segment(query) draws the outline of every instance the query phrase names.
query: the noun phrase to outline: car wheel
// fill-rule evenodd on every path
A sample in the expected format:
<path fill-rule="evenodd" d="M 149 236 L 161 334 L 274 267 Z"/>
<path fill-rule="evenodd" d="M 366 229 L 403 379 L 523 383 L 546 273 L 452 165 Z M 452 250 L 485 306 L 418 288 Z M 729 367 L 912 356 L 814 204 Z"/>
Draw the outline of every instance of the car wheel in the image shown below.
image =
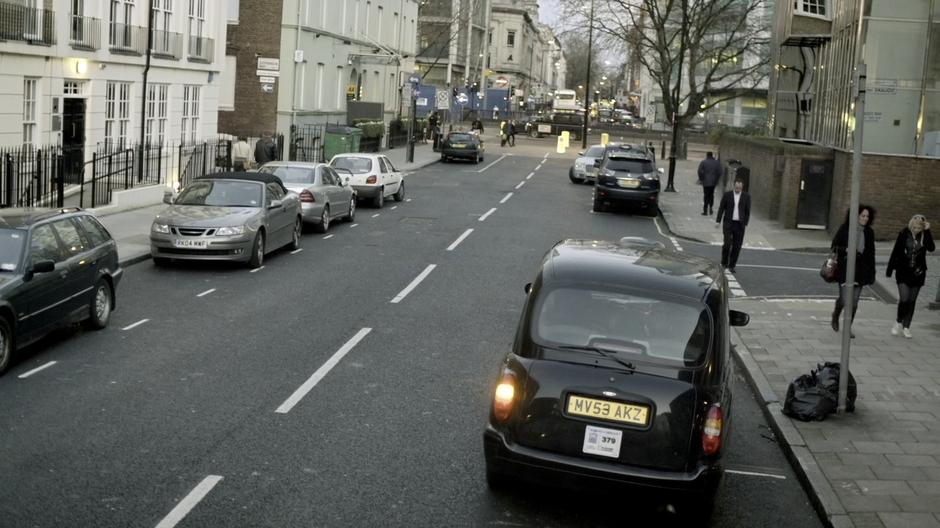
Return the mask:
<path fill-rule="evenodd" d="M 302 230 L 303 225 L 301 217 L 297 217 L 291 239 L 290 246 L 290 250 L 296 250 L 300 248 L 300 242 Z"/>
<path fill-rule="evenodd" d="M 529 136 L 532 138 L 538 138 L 539 136 L 539 135 L 536 129 L 531 129 L 529 133 Z"/>
<path fill-rule="evenodd" d="M 602 199 L 600 199 L 595 193 L 593 204 L 593 212 L 603 212 L 607 209 Z"/>
<path fill-rule="evenodd" d="M 399 188 L 395 194 L 394 195 L 394 200 L 398 202 L 402 202 L 404 200 L 405 196 L 405 185 L 404 181 L 401 181 Z"/>
<path fill-rule="evenodd" d="M 330 212 L 329 205 L 325 205 L 321 214 L 320 222 L 316 227 L 318 232 L 322 233 L 326 233 L 328 231 L 330 223 Z"/>
<path fill-rule="evenodd" d="M 569 178 L 571 182 L 576 184 L 580 184 L 584 183 L 584 179 L 582 178 L 577 178 L 574 174 L 573 168 L 569 169 Z"/>
<path fill-rule="evenodd" d="M 349 212 L 345 217 L 345 221 L 349 222 L 353 222 L 355 218 L 356 208 L 357 204 L 357 200 L 356 196 L 352 196 L 350 200 L 349 207 Z"/>
<path fill-rule="evenodd" d="M 165 257 L 153 257 L 152 259 L 155 266 L 158 267 L 165 267 L 169 265 L 170 263 L 170 259 Z"/>
<path fill-rule="evenodd" d="M 12 356 L 14 348 L 13 343 L 13 334 L 12 329 L 8 321 L 5 317 L 0 317 L 0 376 L 6 371 L 9 366 L 10 360 Z"/>
<path fill-rule="evenodd" d="M 265 238 L 264 231 L 259 231 L 256 236 L 253 244 L 251 257 L 248 262 L 248 266 L 253 269 L 260 268 L 263 264 L 265 252 Z"/>
<path fill-rule="evenodd" d="M 384 204 L 384 188 L 380 188 L 379 191 L 373 200 L 374 207 L 378 208 L 382 208 Z"/>
<path fill-rule="evenodd" d="M 110 284 L 104 280 L 99 280 L 95 286 L 93 295 L 89 305 L 89 316 L 85 323 L 87 327 L 93 329 L 103 329 L 108 325 L 113 304 L 113 293 Z"/>
<path fill-rule="evenodd" d="M 653 217 L 657 217 L 659 214 L 659 206 L 656 204 L 652 204 L 647 207 L 646 212 L 648 216 Z"/>

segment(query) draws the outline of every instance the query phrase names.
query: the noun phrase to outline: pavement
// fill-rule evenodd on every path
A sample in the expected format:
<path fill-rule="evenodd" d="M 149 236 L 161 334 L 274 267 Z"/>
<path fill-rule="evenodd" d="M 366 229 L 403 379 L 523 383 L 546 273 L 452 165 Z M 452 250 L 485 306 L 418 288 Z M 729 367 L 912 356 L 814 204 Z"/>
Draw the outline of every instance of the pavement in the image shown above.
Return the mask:
<path fill-rule="evenodd" d="M 785 417 L 781 411 L 789 382 L 825 361 L 840 361 L 841 337 L 828 326 L 833 299 L 797 299 L 736 298 L 733 307 L 751 314 L 749 326 L 735 329 L 735 351 L 758 398 L 758 402 L 824 522 L 833 527 L 940 527 L 940 352 L 940 312 L 926 309 L 936 297 L 940 266 L 940 256 L 929 256 L 927 284 L 921 292 L 912 328 L 913 339 L 891 336 L 889 330 L 894 320 L 895 305 L 867 299 L 861 303 L 854 329 L 858 337 L 852 341 L 850 369 L 859 386 L 855 413 L 832 415 L 822 422 L 804 423 Z M 694 184 L 699 158 L 679 162 L 675 183 L 678 192 L 661 194 L 661 211 L 671 233 L 680 239 L 716 245 L 721 243 L 721 230 L 701 216 L 701 188 Z M 785 229 L 754 211 L 745 238 L 745 247 L 768 250 L 820 252 L 820 262 L 831 241 L 825 232 Z M 149 258 L 149 228 L 154 215 L 165 206 L 161 205 L 105 216 L 100 219 L 117 241 L 123 265 L 129 265 Z M 417 144 L 414 163 L 405 163 L 404 147 L 384 152 L 400 170 L 411 173 L 440 159 L 429 144 Z M 884 277 L 884 267 L 892 242 L 877 243 L 880 289 L 896 293 L 894 282 Z M 487 151 L 490 157 L 513 151 L 493 147 Z M 693 156 L 702 154 L 690 149 Z"/>
<path fill-rule="evenodd" d="M 936 296 L 940 266 L 940 255 L 929 256 L 927 282 L 919 297 L 910 339 L 890 335 L 897 305 L 868 299 L 861 301 L 854 328 L 857 338 L 852 340 L 849 367 L 859 386 L 855 413 L 834 414 L 821 422 L 803 422 L 790 419 L 781 412 L 790 381 L 827 361 L 841 361 L 841 334 L 832 331 L 829 321 L 834 299 L 734 299 L 734 308 L 751 314 L 750 325 L 734 329 L 735 349 L 762 408 L 822 518 L 829 526 L 866 528 L 927 527 L 940 528 L 940 346 L 940 312 L 927 309 Z M 675 180 L 676 193 L 661 193 L 662 214 L 674 236 L 691 241 L 720 245 L 722 232 L 701 215 L 701 188 L 695 185 L 698 158 L 679 162 Z M 754 210 L 745 235 L 745 248 L 820 252 L 820 263 L 831 242 L 825 231 L 785 230 Z M 884 276 L 884 268 L 894 241 L 877 243 L 879 288 L 896 294 L 896 284 Z"/>

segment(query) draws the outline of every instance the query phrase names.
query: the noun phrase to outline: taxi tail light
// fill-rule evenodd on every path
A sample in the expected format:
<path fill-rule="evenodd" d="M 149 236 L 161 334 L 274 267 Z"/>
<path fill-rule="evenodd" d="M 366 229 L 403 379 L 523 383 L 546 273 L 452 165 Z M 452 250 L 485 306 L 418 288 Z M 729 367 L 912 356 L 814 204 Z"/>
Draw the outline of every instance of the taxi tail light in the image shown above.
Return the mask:
<path fill-rule="evenodd" d="M 300 194 L 300 201 L 306 203 L 311 203 L 315 202 L 315 198 L 313 194 L 308 190 L 303 190 Z"/>
<path fill-rule="evenodd" d="M 374 175 L 370 175 L 372 176 L 367 177 L 366 182 L 368 184 L 373 184 L 377 183 L 377 177 Z"/>
<path fill-rule="evenodd" d="M 724 419 L 723 412 L 719 404 L 712 404 L 708 409 L 705 420 L 702 436 L 702 444 L 704 455 L 714 455 L 718 453 L 721 448 L 723 423 Z"/>
<path fill-rule="evenodd" d="M 504 422 L 508 420 L 510 416 L 515 398 L 516 384 L 516 379 L 514 375 L 511 371 L 504 371 L 495 390 L 493 408 L 494 417 L 499 421 Z"/>

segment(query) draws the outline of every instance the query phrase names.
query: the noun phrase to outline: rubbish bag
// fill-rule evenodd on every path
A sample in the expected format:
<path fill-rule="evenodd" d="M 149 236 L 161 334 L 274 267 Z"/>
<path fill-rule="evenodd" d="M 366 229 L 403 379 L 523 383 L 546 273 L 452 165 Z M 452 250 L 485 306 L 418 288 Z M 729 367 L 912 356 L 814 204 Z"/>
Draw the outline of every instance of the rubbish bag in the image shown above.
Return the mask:
<path fill-rule="evenodd" d="M 827 389 L 821 386 L 815 372 L 805 374 L 798 377 L 789 385 L 783 408 L 784 414 L 803 421 L 822 421 L 830 414 L 837 410 L 837 398 Z"/>
<path fill-rule="evenodd" d="M 826 362 L 821 365 L 817 364 L 817 374 L 818 384 L 830 392 L 838 402 L 839 381 L 840 371 L 841 368 L 840 363 Z M 857 394 L 857 383 L 849 370 L 849 376 L 845 411 L 854 413 Z"/>

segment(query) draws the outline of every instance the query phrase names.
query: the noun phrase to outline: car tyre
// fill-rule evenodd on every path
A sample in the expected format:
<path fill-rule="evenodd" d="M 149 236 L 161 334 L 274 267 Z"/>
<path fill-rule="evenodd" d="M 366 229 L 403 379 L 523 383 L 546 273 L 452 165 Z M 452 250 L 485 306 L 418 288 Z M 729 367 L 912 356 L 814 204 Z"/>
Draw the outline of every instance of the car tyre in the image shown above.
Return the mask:
<path fill-rule="evenodd" d="M 382 208 L 384 204 L 384 188 L 380 188 L 377 194 L 373 200 L 373 204 L 375 208 Z"/>
<path fill-rule="evenodd" d="M 393 195 L 395 202 L 402 202 L 405 198 L 405 184 L 403 180 L 401 180 L 398 191 Z"/>
<path fill-rule="evenodd" d="M 343 218 L 347 222 L 353 222 L 355 218 L 356 209 L 357 205 L 357 199 L 355 195 L 350 199 L 348 214 Z"/>
<path fill-rule="evenodd" d="M 247 265 L 253 269 L 260 268 L 263 264 L 264 259 L 265 239 L 264 231 L 259 231 L 256 236 L 252 248 L 252 253 Z"/>
<path fill-rule="evenodd" d="M 107 327 L 110 320 L 113 304 L 113 292 L 109 283 L 105 280 L 99 280 L 95 286 L 93 294 L 89 304 L 89 315 L 85 326 L 90 329 L 98 330 Z"/>
<path fill-rule="evenodd" d="M 606 207 L 602 199 L 595 195 L 593 201 L 593 212 L 606 212 Z"/>
<path fill-rule="evenodd" d="M 658 204 L 653 204 L 648 206 L 646 210 L 646 214 L 651 217 L 657 217 L 659 214 L 659 208 Z"/>
<path fill-rule="evenodd" d="M 0 317 L 0 376 L 8 369 L 14 349 L 14 345 L 12 328 L 6 317 Z"/>
<path fill-rule="evenodd" d="M 290 244 L 290 248 L 292 251 L 300 248 L 300 242 L 302 231 L 303 225 L 302 218 L 298 216 L 296 220 Z"/>
<path fill-rule="evenodd" d="M 583 178 L 579 178 L 574 175 L 574 172 L 573 167 L 569 169 L 569 178 L 572 183 L 578 184 L 582 184 L 584 183 L 584 179 Z"/>
<path fill-rule="evenodd" d="M 317 231 L 321 233 L 325 233 L 329 230 L 330 222 L 330 210 L 329 205 L 324 205 L 321 215 L 320 222 L 316 226 Z"/>

